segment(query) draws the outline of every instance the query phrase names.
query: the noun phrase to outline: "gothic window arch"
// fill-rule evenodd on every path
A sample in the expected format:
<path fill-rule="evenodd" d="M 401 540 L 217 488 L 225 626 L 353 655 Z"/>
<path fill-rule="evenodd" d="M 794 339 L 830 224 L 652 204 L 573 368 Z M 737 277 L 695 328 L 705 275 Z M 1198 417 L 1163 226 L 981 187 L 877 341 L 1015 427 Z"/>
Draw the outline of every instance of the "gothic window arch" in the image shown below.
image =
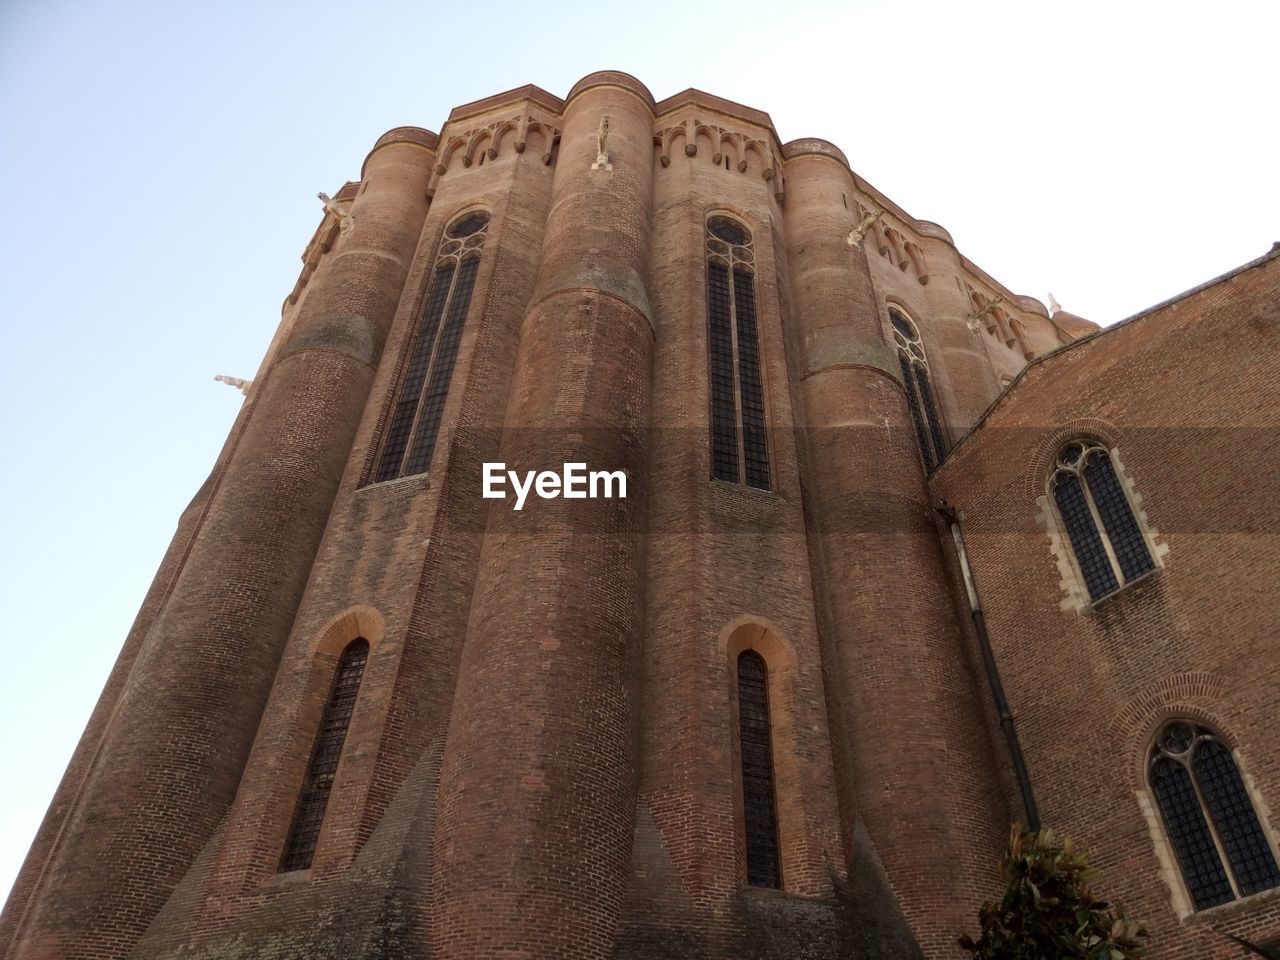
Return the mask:
<path fill-rule="evenodd" d="M 948 448 L 933 391 L 931 378 L 921 339 L 914 325 L 898 310 L 890 309 L 890 318 L 895 343 L 916 437 L 926 473 L 932 473 L 945 457 Z"/>
<path fill-rule="evenodd" d="M 489 214 L 475 209 L 455 220 L 446 230 L 434 267 L 422 311 L 411 342 L 389 421 L 375 475 L 375 483 L 424 472 L 429 468 L 487 233 Z"/>
<path fill-rule="evenodd" d="M 710 373 L 712 478 L 769 490 L 770 475 L 754 281 L 754 256 L 752 235 L 741 223 L 724 216 L 712 216 L 706 223 L 709 369 Z"/>
<path fill-rule="evenodd" d="M 281 862 L 281 870 L 288 871 L 307 869 L 311 866 L 325 812 L 359 690 L 369 651 L 369 643 L 363 638 L 357 638 L 346 647 L 340 656 L 334 682 L 325 706 Z"/>
<path fill-rule="evenodd" d="M 1155 740 L 1148 758 L 1147 778 L 1183 880 L 1197 911 L 1280 885 L 1280 868 L 1229 747 L 1215 733 L 1192 721 L 1177 718 L 1164 726 Z"/>
<path fill-rule="evenodd" d="M 1050 482 L 1051 493 L 1059 522 L 1070 543 L 1077 567 L 1092 601 L 1096 602 L 1155 569 L 1154 558 L 1106 447 L 1094 441 L 1076 440 L 1064 446 L 1059 453 Z"/>
<path fill-rule="evenodd" d="M 781 864 L 778 836 L 778 822 L 774 779 L 772 733 L 769 706 L 768 667 L 761 654 L 753 650 L 744 650 L 737 657 L 737 674 L 739 737 L 747 876 L 748 885 L 781 889 Z"/>

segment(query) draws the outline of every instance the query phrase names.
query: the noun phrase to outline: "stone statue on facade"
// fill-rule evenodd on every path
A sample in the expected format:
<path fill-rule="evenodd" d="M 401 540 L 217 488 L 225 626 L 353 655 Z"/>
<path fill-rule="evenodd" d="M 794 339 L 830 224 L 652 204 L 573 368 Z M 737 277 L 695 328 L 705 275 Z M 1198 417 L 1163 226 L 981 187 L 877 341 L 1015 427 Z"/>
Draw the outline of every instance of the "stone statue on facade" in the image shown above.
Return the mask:
<path fill-rule="evenodd" d="M 351 214 L 351 208 L 349 202 L 337 201 L 324 192 L 320 192 L 316 195 L 322 202 L 326 210 L 331 213 L 339 219 L 340 231 L 345 234 L 354 226 L 354 220 Z"/>
<path fill-rule="evenodd" d="M 591 169 L 596 170 L 601 169 L 608 170 L 612 169 L 607 150 L 607 140 L 610 129 L 609 118 L 605 115 L 600 122 L 597 133 L 597 146 L 598 150 L 596 159 L 593 163 Z"/>

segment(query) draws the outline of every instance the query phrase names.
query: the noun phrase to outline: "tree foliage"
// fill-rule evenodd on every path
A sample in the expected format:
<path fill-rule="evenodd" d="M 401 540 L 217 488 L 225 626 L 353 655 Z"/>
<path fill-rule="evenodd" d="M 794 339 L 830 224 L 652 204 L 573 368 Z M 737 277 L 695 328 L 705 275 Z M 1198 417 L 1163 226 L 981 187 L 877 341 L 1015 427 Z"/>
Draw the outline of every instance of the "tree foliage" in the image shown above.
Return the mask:
<path fill-rule="evenodd" d="M 964 934 L 959 944 L 977 960 L 1139 960 L 1144 957 L 1146 931 L 1141 924 L 1127 918 L 1122 907 L 1112 908 L 1093 894 L 1090 885 L 1095 875 L 1084 851 L 1076 850 L 1068 837 L 1058 837 L 1049 828 L 1036 833 L 1024 832 L 1017 823 L 1011 832 L 1009 846 L 999 865 L 1006 886 L 1002 901 L 984 903 L 979 912 L 981 935 L 976 941 Z"/>

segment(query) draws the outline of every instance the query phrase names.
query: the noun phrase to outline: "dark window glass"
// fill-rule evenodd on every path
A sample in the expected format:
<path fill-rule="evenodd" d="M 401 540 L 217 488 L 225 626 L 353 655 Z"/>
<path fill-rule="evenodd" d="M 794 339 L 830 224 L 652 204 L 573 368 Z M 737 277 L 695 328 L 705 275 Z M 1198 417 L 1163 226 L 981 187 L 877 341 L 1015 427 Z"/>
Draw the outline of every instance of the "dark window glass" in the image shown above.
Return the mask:
<path fill-rule="evenodd" d="M 738 697 L 748 885 L 780 888 L 780 867 L 774 792 L 767 667 L 763 658 L 755 651 L 745 651 L 738 656 Z"/>
<path fill-rule="evenodd" d="M 1091 599 L 1096 601 L 1155 568 L 1155 562 L 1106 448 L 1086 441 L 1074 441 L 1062 447 L 1053 479 L 1054 497 Z"/>
<path fill-rule="evenodd" d="M 735 382 L 728 269 L 719 262 L 712 261 L 708 263 L 709 319 L 709 349 L 711 369 L 711 401 L 713 477 L 737 483 L 739 476 Z"/>
<path fill-rule="evenodd" d="M 714 217 L 707 224 L 708 345 L 711 405 L 712 478 L 768 490 L 770 484 L 767 431 L 760 354 L 758 317 L 754 293 L 753 255 L 749 231 L 725 217 Z"/>
<path fill-rule="evenodd" d="M 1243 896 L 1280 885 L 1280 870 L 1262 828 L 1235 763 L 1227 749 L 1216 738 L 1200 742 L 1195 753 L 1195 773 L 1211 817 L 1225 850 L 1229 864 Z"/>
<path fill-rule="evenodd" d="M 896 312 L 890 311 L 891 324 L 895 330 L 909 340 L 913 340 L 917 338 L 916 332 L 909 322 Z"/>
<path fill-rule="evenodd" d="M 398 399 L 392 413 L 376 478 L 379 482 L 394 478 L 399 475 L 435 343 L 438 328 L 454 275 L 455 263 L 448 260 L 435 271 L 405 371 Z"/>
<path fill-rule="evenodd" d="M 447 232 L 448 237 L 458 239 L 467 237 L 474 234 L 487 225 L 489 219 L 488 215 L 482 212 L 477 212 L 468 215 L 454 223 Z"/>
<path fill-rule="evenodd" d="M 316 739 L 282 860 L 282 870 L 289 871 L 310 868 L 356 699 L 369 650 L 366 640 L 357 639 L 346 648 L 340 658 L 335 681 L 323 713 L 320 729 Z"/>
<path fill-rule="evenodd" d="M 907 394 L 909 408 L 919 448 L 927 473 L 931 473 L 936 467 L 921 411 L 921 405 L 916 387 L 916 379 L 913 375 L 912 369 L 913 365 L 904 353 L 898 352 L 903 381 Z"/>
<path fill-rule="evenodd" d="M 927 362 L 919 336 L 913 325 L 895 309 L 889 314 L 910 412 L 921 457 L 927 474 L 933 472 L 944 458 L 947 448 L 938 409 L 934 400 Z"/>
<path fill-rule="evenodd" d="M 439 337 L 429 379 L 418 416 L 411 455 L 408 461 L 406 472 L 412 474 L 426 471 L 429 467 L 448 392 L 464 324 L 469 307 L 479 262 L 478 257 L 471 257 L 461 264 L 445 322 Z"/>
<path fill-rule="evenodd" d="M 1148 778 L 1195 909 L 1203 909 L 1280 885 L 1280 869 L 1231 753 L 1215 734 L 1188 721 L 1178 720 L 1165 727 L 1152 752 Z"/>
<path fill-rule="evenodd" d="M 418 327 L 413 339 L 397 397 L 390 415 L 374 480 L 380 482 L 429 470 L 466 317 L 471 301 L 489 216 L 482 212 L 474 212 L 453 223 L 446 231 Z"/>
<path fill-rule="evenodd" d="M 1154 564 L 1145 540 L 1130 507 L 1128 500 L 1116 475 L 1110 457 L 1105 451 L 1096 448 L 1089 454 L 1083 473 L 1125 581 L 1130 581 L 1152 570 Z"/>
<path fill-rule="evenodd" d="M 713 218 L 708 225 L 709 230 L 716 237 L 728 243 L 738 245 L 747 243 L 749 239 L 748 233 L 741 227 L 732 221 L 725 218 Z"/>
<path fill-rule="evenodd" d="M 756 315 L 752 275 L 744 270 L 734 269 L 734 281 L 739 368 L 739 380 L 741 399 L 746 482 L 752 487 L 769 489 L 769 469 L 765 423 L 763 388 L 761 378 Z"/>
<path fill-rule="evenodd" d="M 1233 894 L 1187 771 L 1181 764 L 1167 758 L 1160 758 L 1152 768 L 1152 783 L 1165 825 L 1196 908 L 1203 909 L 1232 900 Z"/>
<path fill-rule="evenodd" d="M 1080 479 L 1076 474 L 1063 472 L 1055 476 L 1054 497 L 1091 599 L 1097 600 L 1115 591 L 1119 585 L 1088 505 Z"/>
<path fill-rule="evenodd" d="M 931 386 L 926 369 L 921 363 L 915 363 L 915 372 L 919 396 L 929 428 L 930 438 L 933 444 L 935 461 L 940 464 L 946 453 L 946 446 L 944 441 L 939 418 L 932 395 Z"/>

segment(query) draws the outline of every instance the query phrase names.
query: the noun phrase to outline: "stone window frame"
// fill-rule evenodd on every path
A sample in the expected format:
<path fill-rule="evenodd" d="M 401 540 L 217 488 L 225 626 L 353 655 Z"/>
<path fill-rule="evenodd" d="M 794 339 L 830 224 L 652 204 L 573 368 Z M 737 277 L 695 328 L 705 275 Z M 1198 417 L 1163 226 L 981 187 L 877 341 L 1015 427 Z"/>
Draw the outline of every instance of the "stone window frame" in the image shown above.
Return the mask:
<path fill-rule="evenodd" d="M 756 259 L 756 231 L 736 212 L 719 208 L 706 212 L 703 229 L 706 295 L 704 312 L 707 334 L 708 416 L 710 462 L 710 479 L 767 492 L 775 489 L 774 460 L 770 446 L 769 390 L 765 373 L 761 294 Z M 733 371 L 737 479 L 716 477 L 715 399 L 714 395 L 710 267 L 716 262 L 727 270 L 729 303 L 730 355 Z M 751 279 L 756 335 L 756 377 L 759 382 L 762 454 L 764 474 L 759 483 L 753 483 L 748 475 L 746 432 L 744 418 L 742 383 L 742 360 L 739 344 L 737 298 L 734 277 L 740 271 Z M 727 221 L 745 234 L 746 238 L 742 243 L 728 241 L 714 233 L 712 225 L 717 220 Z"/>
<path fill-rule="evenodd" d="M 1168 545 L 1160 541 L 1158 532 L 1150 524 L 1143 506 L 1143 497 L 1137 491 L 1120 456 L 1119 448 L 1107 438 L 1091 433 L 1078 432 L 1054 436 L 1047 471 L 1043 476 L 1043 491 L 1037 499 L 1041 507 L 1041 516 L 1049 534 L 1051 549 L 1062 575 L 1060 583 L 1065 595 L 1059 607 L 1086 613 L 1126 591 L 1130 587 L 1158 575 L 1165 568 Z M 1054 480 L 1060 469 L 1059 454 L 1073 443 L 1084 447 L 1078 462 L 1083 464 L 1090 450 L 1099 449 L 1107 454 L 1132 516 L 1140 532 L 1153 565 L 1151 570 L 1130 580 L 1124 579 L 1111 542 L 1086 483 L 1082 482 L 1093 521 L 1118 584 L 1117 588 L 1095 599 L 1091 595 L 1068 531 L 1054 497 Z"/>
<path fill-rule="evenodd" d="M 334 789 L 339 780 L 347 748 L 373 650 L 373 643 L 363 635 L 357 635 L 345 643 L 334 664 L 327 693 L 318 723 L 314 729 L 302 781 L 298 789 L 280 857 L 278 873 L 290 873 L 308 871 L 312 868 L 325 833 L 326 821 L 332 802 Z M 349 706 L 338 744 L 338 752 L 328 776 L 328 788 L 320 805 L 319 816 L 303 863 L 298 852 L 299 830 L 306 805 L 308 789 L 321 754 L 323 733 L 330 722 L 332 712 L 339 703 L 337 699 L 344 677 L 351 668 L 349 660 L 360 659 Z"/>
<path fill-rule="evenodd" d="M 357 603 L 332 616 L 314 633 L 305 653 L 306 665 L 282 700 L 297 708 L 289 721 L 293 746 L 287 749 L 288 758 L 281 767 L 281 801 L 259 828 L 255 845 L 263 852 L 262 890 L 308 881 L 318 871 L 322 873 L 353 855 L 351 829 L 358 821 L 365 799 L 359 797 L 363 785 L 357 780 L 362 774 L 351 766 L 379 738 L 389 704 L 384 698 L 366 696 L 366 686 L 378 683 L 380 657 L 385 655 L 387 624 L 382 612 L 369 604 Z M 314 745 L 343 652 L 356 640 L 364 640 L 369 648 L 360 687 L 346 733 L 310 867 L 286 872 L 282 867 Z"/>
<path fill-rule="evenodd" d="M 387 410 L 370 468 L 368 483 L 381 484 L 429 474 L 443 424 L 443 413 L 452 384 L 460 347 L 454 349 L 438 420 L 429 437 L 418 437 L 439 351 L 464 265 L 473 261 L 477 264 L 465 308 L 456 332 L 459 342 L 477 302 L 475 287 L 479 281 L 479 268 L 493 220 L 492 212 L 483 206 L 468 206 L 450 217 L 441 231 L 430 269 L 426 271 L 411 330 L 403 346 L 396 377 L 388 394 Z M 404 447 L 398 452 L 395 469 L 388 474 L 388 447 L 396 430 L 397 409 L 403 401 L 402 393 L 406 388 L 406 378 L 416 350 L 440 271 L 451 266 L 453 270 L 440 301 L 440 311 L 422 375 L 417 402 L 406 428 Z M 420 468 L 409 468 L 419 443 L 428 440 L 430 451 Z M 458 236 L 451 235 L 458 227 L 479 214 L 485 221 L 476 229 Z"/>
<path fill-rule="evenodd" d="M 889 329 L 900 365 L 921 459 L 927 475 L 931 475 L 945 459 L 953 444 L 942 410 L 941 402 L 932 369 L 924 347 L 919 325 L 905 308 L 896 302 L 888 302 Z M 933 411 L 921 395 L 915 381 L 908 382 L 907 377 L 916 373 L 917 366 L 923 370 Z M 903 330 L 896 321 L 900 321 L 907 329 Z"/>
<path fill-rule="evenodd" d="M 735 846 L 737 850 L 736 884 L 744 890 L 789 893 L 807 892 L 804 861 L 814 853 L 806 845 L 804 835 L 809 815 L 796 765 L 798 754 L 795 681 L 798 667 L 797 654 L 789 639 L 769 619 L 753 614 L 736 617 L 722 627 L 719 641 L 727 688 L 731 750 Z M 778 887 L 753 886 L 748 883 L 746 834 L 740 732 L 738 661 L 741 654 L 750 650 L 765 660 L 772 757 L 772 781 L 775 813 L 778 874 Z"/>
<path fill-rule="evenodd" d="M 1142 741 L 1141 764 L 1134 767 L 1140 783 L 1134 792 L 1149 832 L 1161 873 L 1170 891 L 1172 908 L 1179 920 L 1184 921 L 1226 913 L 1235 913 L 1248 904 L 1280 898 L 1280 885 L 1264 888 L 1251 894 L 1242 895 L 1195 776 L 1191 779 L 1220 859 L 1235 896 L 1230 900 L 1213 906 L 1197 909 L 1164 819 L 1163 811 L 1151 785 L 1149 772 L 1162 736 L 1173 725 L 1181 723 L 1200 729 L 1226 749 L 1238 772 L 1247 797 L 1273 857 L 1280 863 L 1280 837 L 1273 828 L 1270 809 L 1259 791 L 1235 741 L 1223 732 L 1221 725 L 1203 709 L 1187 705 L 1167 704 L 1148 717 L 1145 726 L 1149 734 Z"/>

